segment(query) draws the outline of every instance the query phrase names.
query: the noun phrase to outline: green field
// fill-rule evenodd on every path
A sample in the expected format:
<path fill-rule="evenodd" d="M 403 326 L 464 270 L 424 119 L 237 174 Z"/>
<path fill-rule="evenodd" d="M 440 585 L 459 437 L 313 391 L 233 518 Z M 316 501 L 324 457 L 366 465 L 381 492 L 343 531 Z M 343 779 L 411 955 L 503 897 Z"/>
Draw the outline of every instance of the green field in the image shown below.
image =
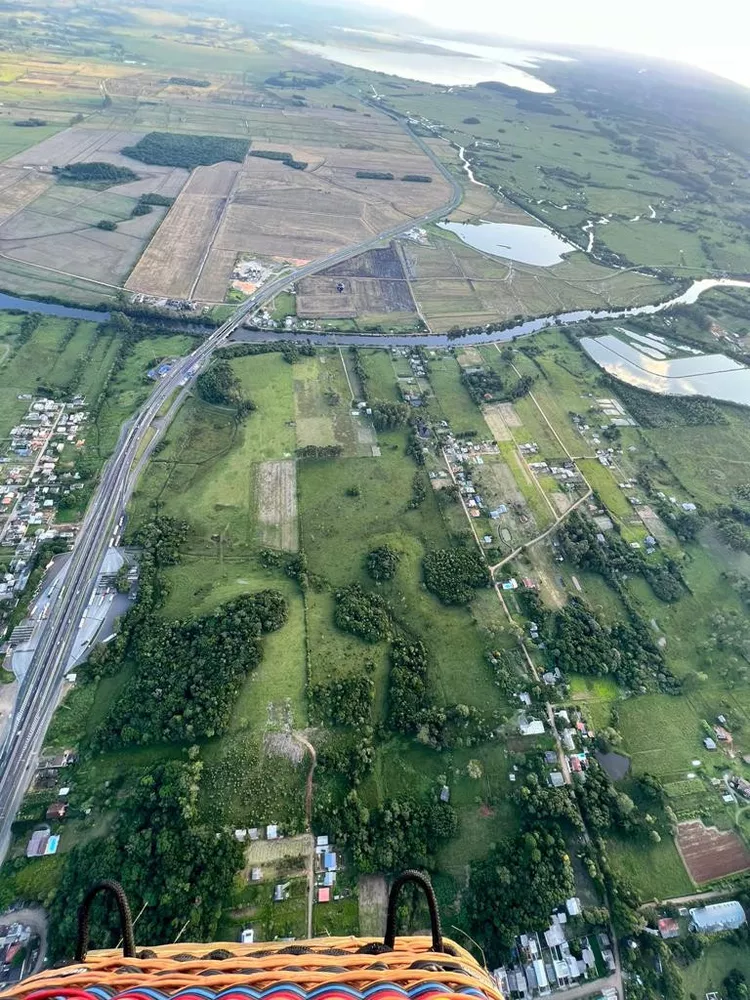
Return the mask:
<path fill-rule="evenodd" d="M 718 992 L 721 996 L 723 980 L 731 969 L 738 969 L 750 979 L 750 954 L 744 945 L 737 946 L 725 941 L 714 941 L 709 944 L 701 957 L 680 970 L 681 977 L 686 993 L 702 996 L 709 992 Z"/>
<path fill-rule="evenodd" d="M 685 869 L 674 842 L 671 838 L 664 837 L 659 845 L 635 843 L 615 838 L 608 839 L 608 854 L 616 870 L 630 880 L 643 900 L 664 899 L 689 893 L 695 889 Z"/>

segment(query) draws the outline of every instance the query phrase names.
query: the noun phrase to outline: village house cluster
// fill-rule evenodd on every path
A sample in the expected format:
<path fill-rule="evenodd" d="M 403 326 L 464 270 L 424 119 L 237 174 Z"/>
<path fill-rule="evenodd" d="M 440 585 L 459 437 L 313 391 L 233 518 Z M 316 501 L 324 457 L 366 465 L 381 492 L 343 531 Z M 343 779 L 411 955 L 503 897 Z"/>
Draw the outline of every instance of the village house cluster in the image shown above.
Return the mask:
<path fill-rule="evenodd" d="M 580 934 L 582 907 L 579 897 L 571 897 L 551 915 L 548 929 L 541 934 L 521 934 L 516 938 L 508 965 L 495 969 L 493 974 L 504 996 L 516 1000 L 530 1000 L 530 998 L 548 996 L 554 991 L 570 989 L 610 974 L 617 968 L 609 934 Z"/>
<path fill-rule="evenodd" d="M 75 536 L 72 530 L 57 531 L 53 525 L 62 498 L 83 487 L 80 473 L 75 470 L 75 455 L 85 444 L 83 431 L 87 416 L 84 397 L 77 396 L 69 403 L 56 402 L 50 399 L 22 395 L 18 398 L 29 402 L 29 409 L 22 422 L 12 428 L 4 453 L 0 455 L 0 544 L 5 548 L 13 548 L 14 552 L 7 571 L 0 582 L 0 601 L 6 614 L 12 609 L 28 583 L 33 556 L 40 542 L 59 536 L 71 539 Z"/>
<path fill-rule="evenodd" d="M 0 989 L 17 982 L 27 973 L 27 959 L 32 948 L 32 928 L 18 921 L 14 922 L 0 925 Z"/>

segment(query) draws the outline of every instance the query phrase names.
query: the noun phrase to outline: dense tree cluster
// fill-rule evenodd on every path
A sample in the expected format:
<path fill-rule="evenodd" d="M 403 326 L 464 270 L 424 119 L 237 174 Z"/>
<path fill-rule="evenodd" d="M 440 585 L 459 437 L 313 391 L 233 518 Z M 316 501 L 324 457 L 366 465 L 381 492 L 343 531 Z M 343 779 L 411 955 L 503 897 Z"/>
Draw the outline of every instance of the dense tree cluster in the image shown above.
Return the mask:
<path fill-rule="evenodd" d="M 551 821 L 568 824 L 575 830 L 580 830 L 582 826 L 580 814 L 570 787 L 554 788 L 549 785 L 545 769 L 529 767 L 523 776 L 523 780 L 514 787 L 512 795 L 514 800 L 519 807 L 526 826 L 534 827 Z"/>
<path fill-rule="evenodd" d="M 678 539 L 684 543 L 694 541 L 705 524 L 705 518 L 698 512 L 685 512 L 673 505 L 668 501 L 659 499 L 655 505 L 656 511 L 675 534 Z"/>
<path fill-rule="evenodd" d="M 359 179 L 390 180 L 394 180 L 394 174 L 386 171 L 364 170 L 357 170 L 355 176 Z"/>
<path fill-rule="evenodd" d="M 190 740 L 215 736 L 225 729 L 243 680 L 259 664 L 262 653 L 261 637 L 265 633 L 277 630 L 286 622 L 288 611 L 284 598 L 276 591 L 264 591 L 251 595 L 243 595 L 201 618 L 184 621 L 167 621 L 153 614 L 130 634 L 128 654 L 137 665 L 135 674 L 111 708 L 98 739 L 103 745 L 151 743 L 166 740 Z"/>
<path fill-rule="evenodd" d="M 351 730 L 326 733 L 324 737 L 317 748 L 317 773 L 329 776 L 337 782 L 344 778 L 350 788 L 354 788 L 370 773 L 375 757 L 375 749 L 372 726 L 367 725 Z"/>
<path fill-rule="evenodd" d="M 156 193 L 147 193 L 141 195 L 138 200 L 138 203 L 151 206 L 156 206 L 169 207 L 174 204 L 175 198 Z"/>
<path fill-rule="evenodd" d="M 184 86 L 196 88 L 206 88 L 210 87 L 210 81 L 203 79 L 199 79 L 187 77 L 174 76 L 169 78 L 168 83 L 172 85 Z"/>
<path fill-rule="evenodd" d="M 220 360 L 212 363 L 210 367 L 199 375 L 196 381 L 196 387 L 199 397 L 208 403 L 215 405 L 235 407 L 242 410 L 243 415 L 255 410 L 255 404 L 251 401 L 242 397 L 241 383 L 230 363 L 224 360 Z"/>
<path fill-rule="evenodd" d="M 489 961 L 498 962 L 507 954 L 518 934 L 540 932 L 548 928 L 550 914 L 561 902 L 573 894 L 575 882 L 564 839 L 556 827 L 547 830 L 533 829 L 501 841 L 486 858 L 472 864 L 469 885 L 464 904 L 471 931 L 483 945 Z"/>
<path fill-rule="evenodd" d="M 340 78 L 336 73 L 317 71 L 285 70 L 265 79 L 265 85 L 277 88 L 295 89 L 318 88 L 337 82 Z"/>
<path fill-rule="evenodd" d="M 702 426 L 723 425 L 728 423 L 728 419 L 722 407 L 711 399 L 699 396 L 681 397 L 655 394 L 623 383 L 610 377 L 611 386 L 627 410 L 638 415 L 639 424 L 648 428 L 658 428 L 680 426 Z"/>
<path fill-rule="evenodd" d="M 140 527 L 135 536 L 136 543 L 144 549 L 159 568 L 177 564 L 180 557 L 180 548 L 188 538 L 189 530 L 188 523 L 162 514 Z"/>
<path fill-rule="evenodd" d="M 430 551 L 423 560 L 424 581 L 427 588 L 445 604 L 449 605 L 469 603 L 473 599 L 475 589 L 486 587 L 490 579 L 489 572 L 479 553 L 473 548 L 450 548 Z"/>
<path fill-rule="evenodd" d="M 354 345 L 349 345 L 349 355 L 356 376 L 359 380 L 363 390 L 366 393 L 369 375 L 363 362 L 358 348 Z"/>
<path fill-rule="evenodd" d="M 61 167 L 57 166 L 53 167 L 53 172 L 60 179 L 67 182 L 74 182 L 84 184 L 88 183 L 113 185 L 138 180 L 138 175 L 132 170 L 125 167 L 119 167 L 107 162 L 76 162 Z"/>
<path fill-rule="evenodd" d="M 361 872 L 399 872 L 408 868 L 430 869 L 434 864 L 435 854 L 442 843 L 455 835 L 458 825 L 456 812 L 449 804 L 436 801 L 422 802 L 414 798 L 388 799 L 377 809 L 368 809 L 353 788 L 341 802 L 336 804 L 330 799 L 315 802 L 318 815 L 316 826 L 330 831 L 337 843 L 351 850 L 357 869 Z"/>
<path fill-rule="evenodd" d="M 431 183 L 433 178 L 427 175 L 413 174 L 406 174 L 401 177 L 401 180 L 406 182 L 423 183 Z"/>
<path fill-rule="evenodd" d="M 657 598 L 667 603 L 677 601 L 685 592 L 681 571 L 675 560 L 667 557 L 660 559 L 644 556 L 641 550 L 633 550 L 616 531 L 609 531 L 603 543 L 596 538 L 597 530 L 592 521 L 577 511 L 573 511 L 566 521 L 561 525 L 557 535 L 562 553 L 571 563 L 600 574 L 619 592 L 623 574 L 640 574 L 647 580 Z"/>
<path fill-rule="evenodd" d="M 199 165 L 210 165 L 224 161 L 242 162 L 248 152 L 249 140 L 209 135 L 200 135 L 158 132 L 150 132 L 133 145 L 122 149 L 122 154 L 148 164 L 185 168 L 190 170 Z"/>
<path fill-rule="evenodd" d="M 461 377 L 463 382 L 472 398 L 477 403 L 496 401 L 512 401 L 526 396 L 534 384 L 534 379 L 530 376 L 523 376 L 509 381 L 502 378 L 498 372 L 490 368 L 482 368 L 477 370 L 464 370 Z"/>
<path fill-rule="evenodd" d="M 342 453 L 342 447 L 338 445 L 319 446 L 315 445 L 308 445 L 297 449 L 297 454 L 300 459 L 314 460 L 338 458 Z"/>
<path fill-rule="evenodd" d="M 417 509 L 426 499 L 427 495 L 424 478 L 424 473 L 417 471 L 414 475 L 412 482 L 412 494 L 409 506 L 410 509 Z"/>
<path fill-rule="evenodd" d="M 716 509 L 714 525 L 718 534 L 723 542 L 731 548 L 738 551 L 750 552 L 750 507 L 741 499 L 739 503 L 722 505 Z"/>
<path fill-rule="evenodd" d="M 296 160 L 291 153 L 283 151 L 263 150 L 250 150 L 249 156 L 279 161 L 285 165 L 298 170 L 304 170 L 308 167 L 308 162 Z"/>
<path fill-rule="evenodd" d="M 48 122 L 44 119 L 33 117 L 14 121 L 13 124 L 18 127 L 25 127 L 30 128 L 47 126 Z"/>
<path fill-rule="evenodd" d="M 747 1000 L 750 995 L 750 991 L 748 988 L 746 976 L 739 970 L 735 968 L 730 971 L 724 979 L 722 984 L 726 1000 Z"/>
<path fill-rule="evenodd" d="M 574 672 L 599 676 L 610 674 L 623 686 L 634 691 L 660 690 L 673 691 L 678 689 L 678 684 L 665 665 L 663 654 L 653 641 L 652 634 L 640 618 L 632 612 L 627 621 L 617 620 L 607 626 L 600 621 L 594 611 L 579 598 L 574 597 L 563 607 L 547 616 L 542 627 L 549 660 L 563 672 Z"/>
<path fill-rule="evenodd" d="M 382 582 L 390 580 L 395 576 L 401 556 L 389 546 L 385 544 L 370 551 L 367 555 L 365 562 L 366 569 L 371 578 L 377 582 Z"/>
<path fill-rule="evenodd" d="M 589 759 L 584 781 L 580 776 L 576 776 L 575 791 L 585 820 L 590 830 L 603 834 L 609 831 L 630 835 L 644 830 L 644 822 L 630 797 L 617 789 L 602 767 L 594 759 Z"/>
<path fill-rule="evenodd" d="M 336 677 L 323 683 L 314 685 L 311 690 L 310 703 L 314 710 L 327 725 L 361 727 L 369 724 L 374 698 L 374 683 L 372 675 L 373 666 L 370 662 L 365 673 L 358 674 L 354 673 L 340 677 Z"/>
<path fill-rule="evenodd" d="M 368 593 L 357 583 L 336 591 L 336 606 L 334 616 L 335 625 L 342 630 L 358 636 L 367 642 L 374 643 L 389 638 L 392 627 L 389 607 L 384 598 L 377 594 Z"/>
<path fill-rule="evenodd" d="M 191 750 L 191 762 L 167 762 L 146 772 L 131 793 L 117 803 L 113 834 L 74 847 L 65 857 L 63 872 L 51 906 L 50 935 L 51 954 L 56 958 L 71 957 L 76 934 L 77 906 L 93 883 L 106 877 L 123 883 L 134 912 L 139 913 L 138 938 L 154 944 L 173 942 L 188 921 L 187 935 L 194 940 L 213 940 L 221 911 L 229 896 L 233 880 L 242 863 L 242 848 L 227 831 L 212 830 L 201 823 L 196 805 L 202 767 Z M 96 947 L 114 947 L 121 935 L 114 905 L 96 902 L 92 916 Z"/>
<path fill-rule="evenodd" d="M 410 420 L 410 409 L 408 405 L 403 403 L 376 400 L 370 404 L 373 423 L 376 429 L 382 431 L 389 430 L 404 426 Z"/>
<path fill-rule="evenodd" d="M 390 663 L 388 697 L 388 721 L 391 729 L 408 735 L 416 732 L 423 723 L 431 702 L 428 690 L 428 655 L 424 643 L 419 639 L 399 637 L 392 642 L 389 657 Z"/>

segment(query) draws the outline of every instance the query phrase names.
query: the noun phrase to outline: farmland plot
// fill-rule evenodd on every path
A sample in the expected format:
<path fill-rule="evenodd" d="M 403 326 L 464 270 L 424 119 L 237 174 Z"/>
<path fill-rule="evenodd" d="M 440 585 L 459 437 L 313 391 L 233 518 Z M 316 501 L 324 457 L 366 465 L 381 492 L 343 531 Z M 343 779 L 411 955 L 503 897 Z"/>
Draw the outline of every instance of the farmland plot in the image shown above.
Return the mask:
<path fill-rule="evenodd" d="M 706 827 L 701 820 L 678 823 L 677 842 L 679 851 L 694 882 L 700 884 L 750 869 L 750 852 L 737 834 L 732 831 L 720 831 L 714 826 Z"/>
<path fill-rule="evenodd" d="M 187 299 L 192 296 L 235 183 L 240 165 L 236 163 L 222 163 L 211 166 L 196 168 L 175 204 L 128 279 L 126 287 L 132 291 Z M 225 287 L 216 290 L 215 302 L 223 300 Z"/>
<path fill-rule="evenodd" d="M 390 247 L 369 251 L 350 260 L 334 266 L 321 273 L 302 280 L 297 287 L 297 315 L 304 318 L 333 317 L 341 318 L 398 313 L 415 314 L 416 310 L 400 259 L 394 248 Z"/>
<path fill-rule="evenodd" d="M 257 493 L 259 530 L 261 542 L 267 546 L 293 552 L 298 550 L 298 534 L 296 480 L 296 462 L 292 459 L 264 462 L 257 467 Z"/>

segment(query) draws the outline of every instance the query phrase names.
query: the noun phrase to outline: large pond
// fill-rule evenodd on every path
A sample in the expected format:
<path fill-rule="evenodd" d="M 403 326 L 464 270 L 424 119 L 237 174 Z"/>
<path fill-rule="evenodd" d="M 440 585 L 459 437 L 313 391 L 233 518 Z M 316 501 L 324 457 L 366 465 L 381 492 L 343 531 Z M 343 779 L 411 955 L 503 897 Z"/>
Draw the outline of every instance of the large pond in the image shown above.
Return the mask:
<path fill-rule="evenodd" d="M 19 312 L 31 312 L 81 320 L 89 320 L 99 323 L 109 319 L 109 313 L 104 311 L 97 311 L 51 303 L 20 298 L 0 293 L 0 310 L 13 310 Z"/>
<path fill-rule="evenodd" d="M 454 42 L 440 39 L 386 35 L 364 32 L 346 31 L 334 42 L 319 44 L 295 41 L 286 43 L 297 50 L 352 67 L 432 84 L 450 86 L 473 86 L 482 82 L 493 81 L 532 92 L 544 94 L 554 93 L 554 88 L 526 70 L 536 70 L 540 63 L 547 60 L 570 61 L 566 58 L 538 51 Z"/>
<path fill-rule="evenodd" d="M 439 228 L 455 234 L 465 243 L 473 248 L 489 254 L 522 263 L 546 267 L 562 262 L 564 254 L 570 253 L 578 248 L 564 240 L 550 229 L 540 226 L 489 222 L 483 220 L 477 223 L 438 222 Z"/>
<path fill-rule="evenodd" d="M 702 355 L 688 357 L 657 359 L 611 335 L 596 338 L 581 338 L 581 346 L 598 365 L 619 380 L 657 394 L 680 396 L 702 396 L 750 406 L 750 370 L 732 359 L 720 354 Z"/>

